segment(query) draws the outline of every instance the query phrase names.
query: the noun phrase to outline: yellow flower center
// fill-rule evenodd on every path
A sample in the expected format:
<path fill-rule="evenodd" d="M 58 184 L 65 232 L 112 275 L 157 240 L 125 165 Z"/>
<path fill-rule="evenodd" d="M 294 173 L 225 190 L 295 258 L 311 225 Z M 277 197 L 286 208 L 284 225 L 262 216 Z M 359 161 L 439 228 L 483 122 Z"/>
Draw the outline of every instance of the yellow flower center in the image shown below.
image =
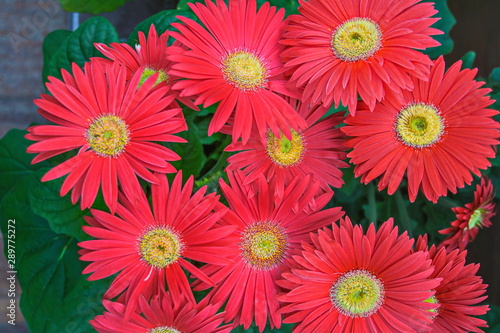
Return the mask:
<path fill-rule="evenodd" d="M 274 267 L 283 261 L 284 256 L 287 245 L 287 236 L 285 230 L 275 222 L 270 221 L 268 222 L 257 222 L 251 225 L 243 232 L 240 245 L 243 257 L 247 262 L 251 266 L 258 269 L 269 269 Z"/>
<path fill-rule="evenodd" d="M 256 90 L 264 86 L 266 82 L 267 70 L 261 60 L 252 53 L 244 51 L 237 51 L 227 56 L 223 61 L 222 72 L 224 77 L 227 82 L 244 91 Z"/>
<path fill-rule="evenodd" d="M 340 276 L 330 289 L 330 299 L 337 310 L 345 316 L 354 317 L 366 317 L 371 315 L 377 311 L 382 305 L 384 301 L 384 287 L 381 281 L 371 273 L 365 270 L 352 270 Z"/>
<path fill-rule="evenodd" d="M 149 333 L 182 333 L 182 332 L 170 327 L 158 327 L 149 331 Z"/>
<path fill-rule="evenodd" d="M 472 229 L 478 227 L 482 227 L 483 223 L 483 217 L 487 210 L 480 208 L 478 209 L 476 209 L 470 217 L 468 225 L 468 229 Z"/>
<path fill-rule="evenodd" d="M 158 228 L 149 231 L 142 236 L 139 242 L 139 248 L 142 259 L 150 265 L 159 268 L 163 268 L 175 262 L 180 257 L 184 247 L 178 234 L 167 228 Z"/>
<path fill-rule="evenodd" d="M 112 115 L 108 115 L 104 116 L 101 116 L 93 121 L 90 125 L 85 134 L 85 136 L 90 147 L 96 154 L 105 157 L 115 157 L 120 155 L 129 141 L 129 135 L 128 126 L 122 118 Z"/>
<path fill-rule="evenodd" d="M 440 304 L 435 296 L 432 296 L 427 299 L 423 302 L 435 304 Z M 427 311 L 431 312 L 433 315 L 437 314 L 438 310 L 437 307 L 436 309 L 431 309 Z M 433 316 L 434 318 L 436 317 L 434 316 Z"/>
<path fill-rule="evenodd" d="M 271 131 L 268 132 L 267 137 L 267 153 L 273 162 L 283 167 L 287 167 L 295 165 L 299 163 L 302 159 L 303 153 L 305 149 L 305 141 L 302 135 L 298 133 L 291 129 L 292 135 L 292 140 L 288 140 L 282 133 L 278 139 Z"/>
<path fill-rule="evenodd" d="M 407 106 L 400 111 L 397 117 L 395 128 L 398 137 L 405 145 L 417 148 L 422 148 L 430 146 L 437 142 L 441 137 L 444 131 L 445 125 L 438 109 L 431 105 L 423 103 L 414 103 Z"/>
<path fill-rule="evenodd" d="M 353 18 L 338 26 L 336 30 L 333 32 L 331 44 L 334 53 L 336 57 L 342 60 L 352 62 L 360 60 L 365 60 L 373 56 L 381 47 L 382 33 L 378 25 L 378 24 L 367 18 Z"/>
<path fill-rule="evenodd" d="M 139 87 L 141 87 L 148 78 L 152 76 L 156 73 L 158 73 L 158 76 L 156 81 L 154 85 L 155 86 L 163 82 L 169 83 L 169 77 L 167 73 L 163 70 L 157 70 L 146 67 L 143 72 L 139 83 Z"/>

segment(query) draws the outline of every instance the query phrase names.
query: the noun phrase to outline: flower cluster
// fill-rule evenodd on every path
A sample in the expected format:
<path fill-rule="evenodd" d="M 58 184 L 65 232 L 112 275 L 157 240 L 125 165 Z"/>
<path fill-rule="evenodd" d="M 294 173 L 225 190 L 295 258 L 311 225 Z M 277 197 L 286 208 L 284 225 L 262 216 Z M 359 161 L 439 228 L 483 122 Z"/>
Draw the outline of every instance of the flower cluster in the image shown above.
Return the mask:
<path fill-rule="evenodd" d="M 209 1 L 189 5 L 199 21 L 180 16 L 171 30 L 159 34 L 153 24 L 146 35 L 140 31 L 136 48 L 124 43 L 94 45 L 107 58 L 93 58 L 81 68 L 74 64 L 71 73 L 63 69 L 62 80 L 51 77 L 47 93 L 36 100 L 40 114 L 55 124 L 29 127 L 28 139 L 37 141 L 28 148 L 34 163 L 77 149 L 77 154 L 45 173 L 42 182 L 66 176 L 61 188 L 62 197 L 71 191 L 72 202 L 91 209 L 100 191 L 108 210 L 92 208 L 83 229 L 92 239 L 79 242 L 81 261 L 90 262 L 83 272 L 90 281 L 114 276 L 103 300 L 106 312 L 90 322 L 100 332 L 146 332 L 151 333 L 228 332 L 238 325 L 279 328 L 283 323 L 295 323 L 294 332 L 473 332 L 487 324 L 474 316 L 485 314 L 489 307 L 477 304 L 483 300 L 486 286 L 476 274 L 478 265 L 465 265 L 465 245 L 476 236 L 478 227 L 487 227 L 494 212 L 491 184 L 483 178 L 473 204 L 454 209 L 458 219 L 442 233 L 454 233 L 438 247 L 428 247 L 426 238 L 420 238 L 416 246 L 406 232 L 400 235 L 391 218 L 377 229 L 372 223 L 364 233 L 362 226 L 353 224 L 340 207 L 332 207 L 333 188 L 341 188 L 344 183 L 342 169 L 353 163 L 355 176 L 366 184 L 378 178 L 378 188 L 392 194 L 405 185 L 411 202 L 416 200 L 419 190 L 432 203 L 469 183 L 490 165 L 500 134 L 500 124 L 492 118 L 499 112 L 488 108 L 494 101 L 474 78 L 476 70 L 462 69 L 459 61 L 447 69 L 443 57 L 433 60 L 420 51 L 440 44 L 432 36 L 442 33 L 431 26 L 438 20 L 432 3 L 409 0 L 300 0 L 299 14 L 284 17 L 285 13 L 266 2 L 258 9 L 256 0 Z M 207 185 L 195 190 L 195 180 L 170 164 L 181 158 L 168 143 L 191 143 L 177 135 L 189 128 L 183 111 L 204 108 L 216 105 L 206 134 L 220 132 L 230 136 L 228 165 L 219 183 L 220 193 L 209 193 Z M 342 104 L 348 108 L 348 115 L 330 111 Z"/>

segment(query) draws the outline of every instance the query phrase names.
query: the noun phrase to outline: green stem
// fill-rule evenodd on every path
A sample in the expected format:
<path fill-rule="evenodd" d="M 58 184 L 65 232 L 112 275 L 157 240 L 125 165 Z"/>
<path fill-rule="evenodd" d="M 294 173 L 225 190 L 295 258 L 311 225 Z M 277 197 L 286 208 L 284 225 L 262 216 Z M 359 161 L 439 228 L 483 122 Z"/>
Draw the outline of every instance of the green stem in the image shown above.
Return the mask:
<path fill-rule="evenodd" d="M 369 222 L 373 222 L 377 227 L 377 209 L 375 193 L 376 194 L 375 186 L 373 183 L 369 183 L 368 186 L 368 216 Z"/>
<path fill-rule="evenodd" d="M 405 203 L 401 194 L 400 190 L 399 189 L 395 191 L 394 197 L 395 195 L 396 206 L 398 207 L 398 211 L 400 216 L 401 224 L 405 230 L 409 231 L 408 232 L 409 237 L 413 237 L 412 234 L 412 230 L 410 220 L 408 213 L 406 209 Z"/>

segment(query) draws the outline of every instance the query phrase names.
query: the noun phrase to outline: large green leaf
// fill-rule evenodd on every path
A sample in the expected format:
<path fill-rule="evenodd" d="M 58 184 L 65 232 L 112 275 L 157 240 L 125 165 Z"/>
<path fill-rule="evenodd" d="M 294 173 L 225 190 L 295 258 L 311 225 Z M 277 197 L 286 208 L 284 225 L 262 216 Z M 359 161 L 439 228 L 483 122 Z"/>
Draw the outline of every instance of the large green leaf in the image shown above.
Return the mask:
<path fill-rule="evenodd" d="M 43 45 L 43 62 L 42 79 L 46 78 L 49 74 L 50 70 L 50 60 L 61 46 L 63 45 L 65 40 L 70 36 L 72 32 L 68 30 L 56 30 L 51 32 L 44 38 Z"/>
<path fill-rule="evenodd" d="M 69 12 L 78 12 L 83 13 L 98 14 L 106 12 L 110 12 L 115 10 L 119 7 L 123 5 L 127 1 L 131 0 L 71 0 L 58 0 L 63 9 Z"/>
<path fill-rule="evenodd" d="M 17 271 L 17 278 L 23 292 L 20 301 L 20 307 L 28 325 L 31 333 L 76 332 L 94 332 L 86 321 L 103 311 L 101 307 L 94 301 L 101 298 L 108 281 L 96 284 L 91 290 L 86 286 L 85 277 L 81 274 L 84 264 L 79 260 L 77 252 L 78 248 L 75 238 L 64 234 L 55 233 L 50 227 L 47 221 L 32 211 L 29 198 L 26 194 L 30 189 L 39 183 L 34 174 L 25 177 L 12 188 L 1 201 L 0 224 L 5 240 L 8 236 L 8 220 L 15 220 L 15 265 L 12 269 Z M 60 329 L 60 327 L 68 327 L 76 316 L 81 316 L 81 325 L 72 329 Z M 93 311 L 88 310 L 78 313 L 78 305 L 89 301 L 93 306 Z M 8 249 L 8 242 L 5 242 L 5 253 Z"/>
<path fill-rule="evenodd" d="M 456 22 L 455 18 L 449 9 L 447 5 L 447 0 L 435 0 L 435 8 L 439 11 L 435 16 L 441 19 L 435 23 L 433 27 L 440 30 L 444 32 L 444 34 L 435 36 L 433 37 L 442 44 L 437 47 L 431 48 L 424 51 L 424 53 L 428 54 L 430 58 L 435 59 L 442 55 L 450 53 L 452 51 L 454 43 L 450 35 L 450 31 Z"/>
<path fill-rule="evenodd" d="M 118 42 L 118 35 L 112 24 L 105 17 L 92 17 L 81 24 L 79 28 L 67 36 L 55 53 L 50 58 L 48 65 L 46 67 L 46 75 L 61 78 L 61 69 L 65 69 L 71 72 L 71 63 L 75 63 L 81 67 L 92 57 L 102 57 L 103 55 L 94 47 L 94 43 L 103 43 L 108 44 L 112 42 Z M 43 79 L 47 82 L 47 76 Z"/>
<path fill-rule="evenodd" d="M 42 162 L 34 165 L 30 164 L 35 155 L 26 153 L 26 148 L 34 142 L 23 138 L 27 131 L 16 129 L 11 129 L 0 141 L 0 199 L 18 182 L 24 177 L 33 173 L 38 169 L 45 166 L 49 166 L 47 162 Z"/>
<path fill-rule="evenodd" d="M 137 25 L 129 36 L 128 40 L 128 44 L 132 46 L 138 43 L 138 34 L 140 30 L 147 36 L 151 25 L 153 24 L 159 35 L 168 30 L 177 30 L 171 27 L 171 23 L 180 21 L 175 16 L 182 16 L 190 18 L 195 20 L 195 17 L 193 13 L 189 11 L 179 10 L 164 10 L 150 17 Z"/>

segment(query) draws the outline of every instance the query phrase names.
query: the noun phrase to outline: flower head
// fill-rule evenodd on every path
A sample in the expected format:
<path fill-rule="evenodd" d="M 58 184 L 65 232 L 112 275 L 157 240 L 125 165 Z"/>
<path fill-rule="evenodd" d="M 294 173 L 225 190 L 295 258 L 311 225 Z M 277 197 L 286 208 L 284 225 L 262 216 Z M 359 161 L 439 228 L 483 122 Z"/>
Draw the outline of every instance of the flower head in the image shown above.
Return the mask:
<path fill-rule="evenodd" d="M 193 20 L 183 17 L 178 17 L 184 24 L 172 23 L 180 31 L 171 33 L 186 48 L 172 48 L 173 55 L 168 57 L 175 63 L 169 73 L 187 79 L 173 85 L 173 89 L 181 89 L 181 96 L 193 96 L 196 104 L 202 104 L 206 107 L 219 102 L 208 129 L 209 135 L 220 130 L 226 123 L 232 114 L 234 118 L 234 125 L 232 129 L 233 143 L 240 137 L 246 143 L 251 135 L 252 129 L 256 128 L 261 137 L 265 137 L 269 128 L 277 136 L 282 132 L 291 139 L 291 128 L 296 131 L 305 128 L 305 122 L 280 94 L 294 95 L 285 88 L 286 82 L 283 75 L 283 66 L 279 57 L 283 47 L 278 44 L 283 26 L 284 11 L 271 7 L 266 1 L 258 11 L 255 0 L 231 0 L 228 7 L 223 0 L 217 0 L 215 4 L 208 0 L 205 5 L 198 2 L 189 5 L 206 29 Z"/>
<path fill-rule="evenodd" d="M 282 274 L 283 279 L 277 282 L 286 292 L 278 298 L 285 304 L 279 312 L 285 314 L 284 323 L 297 323 L 293 332 L 406 332 L 425 331 L 432 321 L 428 314 L 430 309 L 435 309 L 436 305 L 424 301 L 434 295 L 433 289 L 439 284 L 439 279 L 429 278 L 433 268 L 425 253 L 411 253 L 413 242 L 405 233 L 399 236 L 391 218 L 376 231 L 372 223 L 365 234 L 359 225 L 352 225 L 350 218 L 340 219 L 340 225 L 333 223 L 331 229 L 325 228 L 311 235 L 313 245 L 304 244 L 302 252 L 293 256 L 287 271 Z"/>
<path fill-rule="evenodd" d="M 430 315 L 434 322 L 431 324 L 432 332 L 441 333 L 452 333 L 483 332 L 478 327 L 487 327 L 486 321 L 473 317 L 483 315 L 490 309 L 487 305 L 476 305 L 486 299 L 485 293 L 487 285 L 483 284 L 481 277 L 476 275 L 479 268 L 479 264 L 473 264 L 465 265 L 467 251 L 462 251 L 456 250 L 452 251 L 448 248 L 438 248 L 434 245 L 428 248 L 426 236 L 418 238 L 415 250 L 427 253 L 433 264 L 435 269 L 430 278 L 438 278 L 442 280 L 435 289 L 435 294 L 432 301 L 440 306 Z"/>
<path fill-rule="evenodd" d="M 260 331 L 270 322 L 271 327 L 281 327 L 281 317 L 278 312 L 279 304 L 276 298 L 279 290 L 275 282 L 294 252 L 300 247 L 300 242 L 309 242 L 309 233 L 339 219 L 343 214 L 340 207 L 321 210 L 331 198 L 331 192 L 320 197 L 315 197 L 319 185 L 311 185 L 309 176 L 295 180 L 286 187 L 282 198 L 274 197 L 275 178 L 267 181 L 262 175 L 255 184 L 243 185 L 244 175 L 240 172 L 229 173 L 229 185 L 221 181 L 221 189 L 228 202 L 230 209 L 222 219 L 223 224 L 237 227 L 238 238 L 233 239 L 234 263 L 226 266 L 205 265 L 202 269 L 217 285 L 210 293 L 212 303 L 217 304 L 227 301 L 225 318 L 226 322 L 234 319 L 235 325 L 243 324 L 246 330 L 254 320 Z M 303 210 L 313 198 L 316 202 L 317 210 L 307 213 Z M 205 288 L 209 285 L 203 284 L 197 288 Z"/>
<path fill-rule="evenodd" d="M 465 205 L 465 207 L 457 207 L 451 208 L 456 215 L 456 220 L 452 222 L 450 227 L 439 231 L 442 234 L 451 234 L 439 245 L 447 247 L 448 251 L 458 248 L 463 251 L 467 246 L 471 242 L 476 238 L 480 228 L 491 227 L 491 219 L 495 214 L 494 192 L 492 183 L 490 179 L 483 176 L 481 179 L 481 183 L 476 186 L 473 202 Z"/>
<path fill-rule="evenodd" d="M 337 107 L 341 102 L 348 107 L 351 114 L 355 114 L 358 95 L 373 110 L 376 102 L 384 99 L 386 90 L 398 92 L 402 89 L 410 89 L 414 87 L 413 76 L 425 80 L 432 60 L 419 51 L 440 44 L 430 36 L 443 33 L 429 27 L 439 19 L 430 17 L 437 13 L 432 3 L 419 3 L 415 0 L 379 0 L 367 1 L 359 0 L 347 1 L 315 0 L 306 1 L 300 0 L 299 15 L 291 15 L 282 41 L 287 47 L 282 56 L 291 74 L 290 83 L 296 87 L 305 87 L 303 97 L 315 103 L 321 102 L 329 106 L 334 102 Z"/>
<path fill-rule="evenodd" d="M 34 101 L 39 107 L 39 114 L 58 125 L 41 125 L 28 128 L 27 139 L 38 141 L 27 148 L 28 153 L 38 153 L 31 163 L 37 163 L 49 158 L 79 148 L 77 155 L 55 167 L 45 174 L 41 181 L 47 181 L 67 175 L 61 189 L 61 196 L 65 195 L 72 189 L 71 199 L 74 204 L 81 198 L 82 209 L 92 206 L 100 186 L 107 206 L 114 212 L 118 195 L 118 183 L 127 196 L 133 198 L 141 189 L 136 175 L 152 183 L 157 182 L 157 178 L 150 170 L 163 173 L 172 173 L 176 170 L 168 161 L 180 160 L 179 156 L 171 150 L 151 141 L 176 142 L 186 142 L 182 138 L 172 135 L 187 129 L 186 123 L 179 108 L 171 109 L 172 96 L 167 96 L 168 86 L 159 87 L 153 91 L 155 77 L 147 81 L 139 88 L 140 73 L 136 73 L 130 81 L 126 80 L 126 69 L 118 64 L 109 64 L 98 61 L 91 61 L 85 64 L 83 71 L 73 63 L 73 77 L 66 70 L 62 71 L 63 81 L 51 77 L 47 87 L 52 95 L 42 94 L 40 99 Z"/>
<path fill-rule="evenodd" d="M 368 183 L 381 175 L 378 185 L 379 191 L 387 187 L 389 195 L 395 193 L 406 173 L 410 200 L 414 201 L 420 188 L 428 200 L 435 202 L 449 191 L 456 193 L 457 189 L 471 183 L 473 174 L 480 175 L 480 169 L 485 169 L 491 165 L 487 158 L 492 158 L 496 155 L 493 146 L 498 144 L 500 124 L 492 118 L 498 111 L 486 108 L 494 102 L 486 95 L 490 90 L 486 88 L 480 88 L 484 82 L 476 82 L 473 78 L 478 70 L 460 69 L 461 62 L 454 63 L 445 73 L 445 61 L 441 57 L 435 61 L 427 80 L 413 78 L 415 89 L 411 91 L 404 91 L 400 94 L 387 93 L 385 100 L 376 105 L 374 112 L 370 112 L 365 104 L 361 102 L 356 116 L 348 116 L 342 129 L 350 137 L 345 144 L 354 150 L 348 154 L 355 166 L 355 177 L 361 176 L 361 182 Z"/>
<path fill-rule="evenodd" d="M 227 209 L 220 205 L 215 193 L 205 195 L 206 186 L 192 195 L 193 177 L 182 187 L 182 175 L 179 171 L 170 187 L 165 175 L 158 175 L 159 183 L 152 185 L 152 211 L 143 192 L 132 202 L 123 197 L 117 208 L 118 217 L 98 210 L 91 210 L 93 217 L 85 218 L 91 226 L 84 226 L 84 231 L 97 239 L 78 243 L 83 248 L 81 260 L 91 262 L 82 273 L 92 273 L 88 280 L 96 280 L 118 273 L 104 297 L 110 299 L 119 296 L 127 303 L 126 318 L 134 311 L 141 295 L 147 300 L 159 290 L 165 290 L 166 285 L 174 298 L 184 294 L 194 304 L 194 298 L 183 268 L 212 287 L 214 283 L 194 265 L 185 259 L 214 264 L 230 264 L 230 253 L 227 246 L 236 227 L 218 225 L 218 221 Z"/>

